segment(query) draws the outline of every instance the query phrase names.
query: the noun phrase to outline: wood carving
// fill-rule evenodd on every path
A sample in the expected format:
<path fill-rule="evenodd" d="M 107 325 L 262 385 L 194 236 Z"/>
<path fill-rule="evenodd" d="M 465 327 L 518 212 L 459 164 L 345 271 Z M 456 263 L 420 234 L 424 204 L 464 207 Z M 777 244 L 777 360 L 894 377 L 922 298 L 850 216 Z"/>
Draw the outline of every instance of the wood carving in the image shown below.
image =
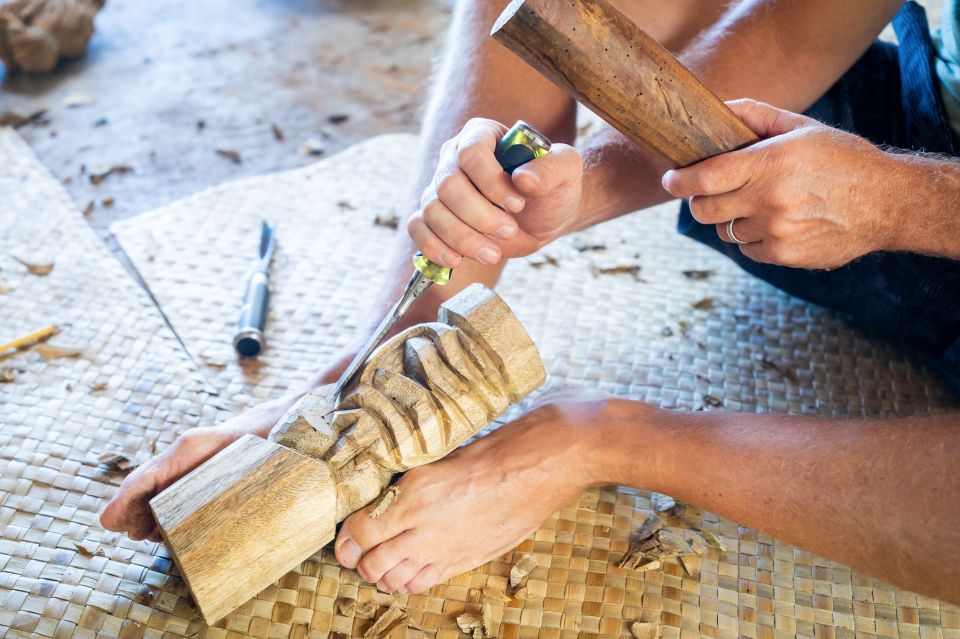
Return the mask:
<path fill-rule="evenodd" d="M 337 522 L 374 501 L 390 483 L 394 474 L 440 459 L 542 384 L 546 376 L 539 354 L 523 327 L 500 297 L 476 283 L 441 306 L 437 322 L 413 326 L 382 344 L 338 402 L 329 396 L 333 386 L 325 386 L 304 396 L 273 429 L 268 442 L 248 434 L 152 499 L 151 505 L 164 538 L 205 619 L 211 624 L 248 600 L 333 539 Z"/>
<path fill-rule="evenodd" d="M 675 166 L 685 166 L 714 155 L 754 143 L 758 138 L 733 112 L 672 55 L 623 14 L 604 0 L 577 0 L 562 2 L 551 0 L 513 0 L 494 24 L 493 37 L 638 145 L 667 159 Z"/>

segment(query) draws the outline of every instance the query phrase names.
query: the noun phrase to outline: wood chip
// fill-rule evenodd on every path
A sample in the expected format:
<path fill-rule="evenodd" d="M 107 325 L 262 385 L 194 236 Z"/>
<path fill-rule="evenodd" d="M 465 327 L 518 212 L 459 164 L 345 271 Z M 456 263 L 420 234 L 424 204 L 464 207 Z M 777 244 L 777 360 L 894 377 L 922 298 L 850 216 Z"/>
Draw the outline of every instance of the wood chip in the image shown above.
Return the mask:
<path fill-rule="evenodd" d="M 86 541 L 74 542 L 74 544 L 77 551 L 80 555 L 89 557 L 98 556 L 105 556 L 105 554 L 98 544 Z"/>
<path fill-rule="evenodd" d="M 84 93 L 77 93 L 66 96 L 62 99 L 62 103 L 65 107 L 72 108 L 91 105 L 96 103 L 96 97 L 90 94 Z"/>
<path fill-rule="evenodd" d="M 276 124 L 271 124 L 271 130 L 276 141 L 280 142 L 284 141 L 285 137 L 283 130 Z"/>
<path fill-rule="evenodd" d="M 337 613 L 345 616 L 366 619 L 371 619 L 375 617 L 378 606 L 375 603 L 369 602 L 365 604 L 360 604 L 354 600 L 341 598 L 337 600 L 336 607 Z"/>
<path fill-rule="evenodd" d="M 112 207 L 115 202 L 115 198 L 111 195 L 106 195 L 102 200 L 102 205 L 105 207 Z"/>
<path fill-rule="evenodd" d="M 388 610 L 384 612 L 368 630 L 363 634 L 363 639 L 380 639 L 387 635 L 407 618 L 407 614 L 403 608 L 398 604 L 394 603 Z"/>
<path fill-rule="evenodd" d="M 83 210 L 83 215 L 88 216 L 94 211 L 95 205 L 95 200 L 90 200 Z"/>
<path fill-rule="evenodd" d="M 689 332 L 689 322 L 682 320 L 678 321 L 678 327 L 680 331 L 682 336 L 687 336 Z"/>
<path fill-rule="evenodd" d="M 719 538 L 711 532 L 706 530 L 701 529 L 700 533 L 704 539 L 705 542 L 710 546 L 720 550 L 721 551 L 726 552 L 727 548 Z"/>
<path fill-rule="evenodd" d="M 530 554 L 526 554 L 511 568 L 510 577 L 510 586 L 513 588 L 518 588 L 524 585 L 530 573 L 536 568 L 538 564 L 534 556 Z"/>
<path fill-rule="evenodd" d="M 54 345 L 47 343 L 40 343 L 29 349 L 37 353 L 46 361 L 62 358 L 75 358 L 85 356 L 85 349 L 77 347 L 70 347 Z"/>
<path fill-rule="evenodd" d="M 10 110 L 0 112 L 0 126 L 10 126 L 17 128 L 29 125 L 47 125 L 49 122 L 46 109 L 40 109 L 31 113 L 24 115 Z"/>
<path fill-rule="evenodd" d="M 774 362 L 764 356 L 761 360 L 761 363 L 764 369 L 774 371 L 789 381 L 795 384 L 798 383 L 798 379 L 793 371 L 793 370 L 779 366 Z"/>
<path fill-rule="evenodd" d="M 511 597 L 503 590 L 491 586 L 487 586 L 482 589 L 483 596 L 487 599 L 493 600 L 504 603 L 508 603 L 511 601 Z"/>
<path fill-rule="evenodd" d="M 40 276 L 45 276 L 50 274 L 54 268 L 54 261 L 28 259 L 16 256 L 13 256 L 15 260 L 27 268 L 30 273 Z"/>
<path fill-rule="evenodd" d="M 133 171 L 134 167 L 127 164 L 115 164 L 113 165 L 99 165 L 91 169 L 89 175 L 90 182 L 95 185 L 99 184 L 109 176 L 115 174 L 125 174 Z"/>
<path fill-rule="evenodd" d="M 332 114 L 327 117 L 327 121 L 332 124 L 337 125 L 341 124 L 345 122 L 349 119 L 349 114 L 341 113 L 335 113 L 337 114 Z"/>
<path fill-rule="evenodd" d="M 16 378 L 14 369 L 9 367 L 0 368 L 0 383 L 11 383 L 15 382 Z"/>
<path fill-rule="evenodd" d="M 390 486 L 375 499 L 371 504 L 369 508 L 369 517 L 376 519 L 383 515 L 392 504 L 399 498 L 400 490 L 398 486 Z"/>
<path fill-rule="evenodd" d="M 604 243 L 586 242 L 578 238 L 573 241 L 573 246 L 576 251 L 581 252 L 606 251 L 608 246 Z"/>
<path fill-rule="evenodd" d="M 121 453 L 114 451 L 104 451 L 97 456 L 97 462 L 113 471 L 127 471 L 132 470 L 134 466 L 128 457 Z"/>
<path fill-rule="evenodd" d="M 305 157 L 314 156 L 318 156 L 323 154 L 325 149 L 324 144 L 321 140 L 314 138 L 310 138 L 302 143 L 298 148 L 297 154 Z"/>
<path fill-rule="evenodd" d="M 101 392 L 107 388 L 107 382 L 98 382 L 89 386 L 91 393 Z"/>
<path fill-rule="evenodd" d="M 712 270 L 686 270 L 682 272 L 684 276 L 689 279 L 696 280 L 702 280 L 710 278 L 715 272 Z"/>
<path fill-rule="evenodd" d="M 399 228 L 399 216 L 394 213 L 382 215 L 377 215 L 374 220 L 374 225 L 385 227 L 395 230 Z"/>
<path fill-rule="evenodd" d="M 625 264 L 623 265 L 619 265 L 607 267 L 594 267 L 593 271 L 595 275 L 620 274 L 628 274 L 634 277 L 637 281 L 642 281 L 639 275 L 641 270 L 641 266 L 637 264 Z"/>
<path fill-rule="evenodd" d="M 715 300 L 712 298 L 704 298 L 692 304 L 692 307 L 697 310 L 709 310 L 713 308 Z"/>
<path fill-rule="evenodd" d="M 559 259 L 553 255 L 547 254 L 534 254 L 527 257 L 527 262 L 534 268 L 538 269 L 545 265 L 559 266 Z"/>
<path fill-rule="evenodd" d="M 701 559 L 700 557 L 685 555 L 679 555 L 678 560 L 686 573 L 695 578 L 700 573 Z"/>
<path fill-rule="evenodd" d="M 662 513 L 672 509 L 677 505 L 675 499 L 670 496 L 658 493 L 652 493 L 651 498 L 652 504 L 655 512 Z"/>
<path fill-rule="evenodd" d="M 482 623 L 481 617 L 478 615 L 465 613 L 458 616 L 456 619 L 457 624 L 463 633 L 472 634 L 473 629 L 480 627 Z"/>
<path fill-rule="evenodd" d="M 217 148 L 216 151 L 217 154 L 229 160 L 235 164 L 242 164 L 242 158 L 239 152 L 235 150 L 231 149 L 223 148 Z"/>
<path fill-rule="evenodd" d="M 711 407 L 718 408 L 723 406 L 722 400 L 718 398 L 711 395 L 704 395 L 703 398 L 704 404 Z"/>
<path fill-rule="evenodd" d="M 633 622 L 630 627 L 630 631 L 634 639 L 658 639 L 660 632 L 660 624 L 655 622 Z"/>

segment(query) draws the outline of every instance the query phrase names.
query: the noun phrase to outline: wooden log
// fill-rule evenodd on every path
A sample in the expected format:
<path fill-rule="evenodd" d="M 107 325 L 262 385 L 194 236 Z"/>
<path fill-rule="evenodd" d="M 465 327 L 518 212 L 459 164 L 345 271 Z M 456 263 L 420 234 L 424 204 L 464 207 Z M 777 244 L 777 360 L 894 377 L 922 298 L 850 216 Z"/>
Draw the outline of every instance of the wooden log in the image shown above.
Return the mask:
<path fill-rule="evenodd" d="M 373 501 L 388 485 L 394 473 L 440 459 L 503 413 L 511 402 L 524 397 L 542 384 L 546 374 L 533 342 L 503 300 L 478 284 L 442 305 L 439 322 L 413 326 L 387 341 L 368 359 L 348 395 L 335 406 L 331 400 L 332 386 L 325 386 L 305 395 L 280 421 L 266 441 L 249 435 L 228 447 L 150 501 L 160 529 L 205 619 L 210 624 L 235 609 L 334 538 L 336 523 Z"/>
<path fill-rule="evenodd" d="M 638 145 L 667 159 L 675 166 L 686 166 L 711 156 L 757 142 L 757 136 L 717 97 L 669 52 L 605 0 L 514 0 L 506 8 L 493 27 L 492 36 Z"/>

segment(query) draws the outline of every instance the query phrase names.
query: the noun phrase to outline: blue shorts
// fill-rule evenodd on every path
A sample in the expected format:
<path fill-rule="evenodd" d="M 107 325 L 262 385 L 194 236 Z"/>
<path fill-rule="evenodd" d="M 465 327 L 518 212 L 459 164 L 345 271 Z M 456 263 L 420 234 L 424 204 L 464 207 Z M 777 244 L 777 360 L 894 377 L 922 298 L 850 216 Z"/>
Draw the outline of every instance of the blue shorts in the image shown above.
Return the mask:
<path fill-rule="evenodd" d="M 960 261 L 903 253 L 877 252 L 863 257 L 843 267 L 830 271 L 804 270 L 758 263 L 746 258 L 735 245 L 720 241 L 713 225 L 704 226 L 694 220 L 686 203 L 681 206 L 678 231 L 727 255 L 748 272 L 793 295 L 846 314 L 855 323 L 871 327 L 891 337 L 906 341 L 931 356 L 956 392 L 960 395 Z M 828 125 L 858 134 L 878 144 L 957 156 L 957 143 L 945 115 L 934 70 L 934 54 L 924 9 L 910 0 L 893 20 L 900 46 L 876 42 L 833 87 L 808 110 L 806 114 Z"/>

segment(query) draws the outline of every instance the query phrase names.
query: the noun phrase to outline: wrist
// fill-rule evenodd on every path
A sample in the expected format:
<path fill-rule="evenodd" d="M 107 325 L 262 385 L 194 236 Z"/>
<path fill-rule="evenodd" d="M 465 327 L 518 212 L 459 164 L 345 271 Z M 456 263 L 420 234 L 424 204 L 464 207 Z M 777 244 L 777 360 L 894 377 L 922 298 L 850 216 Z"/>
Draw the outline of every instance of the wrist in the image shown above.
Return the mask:
<path fill-rule="evenodd" d="M 621 485 L 662 492 L 667 490 L 669 471 L 668 465 L 673 458 L 670 441 L 671 424 L 681 414 L 656 408 L 641 401 L 618 398 L 611 398 L 605 402 L 599 424 L 592 434 L 591 452 L 586 454 L 596 461 L 592 465 L 591 485 Z"/>
<path fill-rule="evenodd" d="M 892 174 L 895 179 L 883 181 L 889 186 L 885 195 L 893 205 L 890 218 L 890 231 L 884 241 L 883 250 L 920 253 L 952 257 L 957 257 L 960 250 L 956 239 L 960 230 L 960 217 L 955 214 L 960 201 L 960 167 L 957 163 L 931 157 L 924 157 L 907 153 L 885 153 L 895 168 Z"/>

